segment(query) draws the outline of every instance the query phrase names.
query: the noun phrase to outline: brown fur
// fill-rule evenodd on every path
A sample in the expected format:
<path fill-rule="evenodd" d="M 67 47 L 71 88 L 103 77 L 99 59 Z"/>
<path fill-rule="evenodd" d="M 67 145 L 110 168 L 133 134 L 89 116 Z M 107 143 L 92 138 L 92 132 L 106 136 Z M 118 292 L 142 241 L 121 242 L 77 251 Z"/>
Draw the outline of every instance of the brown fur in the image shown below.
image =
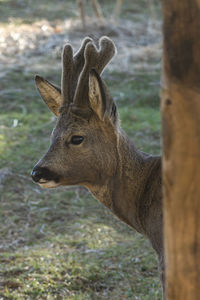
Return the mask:
<path fill-rule="evenodd" d="M 79 51 L 85 55 L 80 58 L 82 69 L 77 69 L 75 78 L 67 73 L 65 67 L 67 62 L 71 61 L 71 66 L 67 66 L 67 70 L 73 69 L 72 63 L 76 59 L 66 59 L 64 50 L 63 69 L 62 94 L 58 105 L 58 97 L 54 104 L 59 117 L 52 135 L 52 142 L 48 151 L 35 167 L 33 171 L 33 179 L 43 186 L 48 187 L 54 187 L 60 185 L 82 185 L 88 188 L 94 196 L 124 222 L 149 238 L 159 257 L 161 269 L 164 268 L 162 233 L 161 158 L 138 151 L 120 127 L 117 109 L 105 85 L 100 78 L 100 73 L 114 54 L 115 47 L 109 38 L 104 37 L 100 41 L 100 51 L 91 41 L 83 42 L 84 49 Z M 37 77 L 36 85 L 48 106 L 47 93 L 49 82 L 44 86 L 44 80 Z M 72 136 L 80 136 L 84 138 L 83 142 L 78 145 L 72 143 Z M 52 91 L 49 90 L 49 107 L 52 108 Z M 42 170 L 49 171 L 48 178 L 41 174 Z M 63 86 L 65 86 L 65 91 L 63 94 Z M 72 87 L 70 91 L 69 81 Z"/>

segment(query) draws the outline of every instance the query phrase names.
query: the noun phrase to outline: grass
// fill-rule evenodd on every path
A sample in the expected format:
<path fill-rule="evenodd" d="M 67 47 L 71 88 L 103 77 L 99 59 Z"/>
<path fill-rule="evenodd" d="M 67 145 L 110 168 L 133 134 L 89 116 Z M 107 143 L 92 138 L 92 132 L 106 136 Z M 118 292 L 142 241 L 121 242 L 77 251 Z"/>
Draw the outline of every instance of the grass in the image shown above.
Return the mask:
<path fill-rule="evenodd" d="M 1 218 L 4 225 L 1 229 L 1 237 L 5 239 L 8 250 L 1 254 L 0 259 L 2 268 L 1 272 L 3 289 L 1 295 L 6 299 L 41 299 L 139 299 L 159 299 L 158 287 L 160 282 L 157 276 L 156 258 L 147 241 L 142 237 L 138 235 L 117 220 L 104 208 L 88 195 L 86 191 L 81 189 L 74 192 L 65 190 L 49 192 L 42 192 L 35 189 L 30 191 L 31 186 L 25 185 L 22 178 L 17 179 L 18 184 L 15 188 L 15 195 L 13 191 L 13 177 L 4 186 L 3 194 L 7 193 L 10 203 L 4 203 L 4 214 Z M 19 205 L 19 196 L 21 200 Z"/>
<path fill-rule="evenodd" d="M 66 18 L 79 16 L 78 14 L 75 0 L 67 1 L 63 0 L 59 0 L 55 6 L 55 1 L 42 0 L 44 1 L 35 0 L 34 2 L 29 0 L 0 0 L 0 6 L 1 22 L 6 23 L 10 21 L 14 22 L 16 25 L 25 24 L 32 24 L 32 23 L 42 19 L 47 19 L 54 22 L 67 19 Z M 146 0 L 135 1 L 135 3 L 130 7 L 128 0 L 124 0 L 122 8 L 122 18 L 128 18 L 133 17 L 133 12 L 136 19 L 140 13 L 147 13 L 150 9 Z M 104 0 L 101 3 L 103 9 L 103 13 L 108 18 L 113 11 L 115 3 L 113 0 L 108 1 Z M 86 3 L 86 9 L 87 13 L 91 16 L 93 12 L 89 3 Z"/>
<path fill-rule="evenodd" d="M 55 15 L 57 20 L 59 19 L 63 19 L 67 17 L 72 17 L 76 16 L 76 12 L 75 7 L 76 5 L 75 1 L 67 1 L 61 0 L 56 4 L 52 1 L 46 1 L 48 0 L 43 1 L 35 0 L 34 2 L 27 0 L 22 0 L 18 1 L 12 0 L 1 0 L 0 3 L 1 4 L 0 8 L 0 12 L 2 17 L 0 21 L 6 23 L 9 21 L 13 21 L 17 25 L 26 24 L 30 24 L 39 20 L 42 18 L 51 21 L 55 21 Z"/>
<path fill-rule="evenodd" d="M 51 131 L 55 123 L 55 119 L 45 106 L 35 90 L 33 77 L 35 73 L 35 68 L 25 68 L 15 65 L 7 69 L 0 82 L 0 216 L 1 223 L 0 232 L 0 299 L 78 299 L 112 299 L 157 300 L 161 299 L 161 292 L 156 257 L 148 241 L 143 237 L 118 220 L 83 188 L 61 188 L 54 190 L 44 190 L 33 184 L 30 178 L 30 172 L 35 163 L 47 149 Z M 159 73 L 140 72 L 132 74 L 125 73 L 115 70 L 105 72 L 105 79 L 113 96 L 119 108 L 122 126 L 139 149 L 155 154 L 160 153 Z M 23 12 L 29 7 L 27 18 L 32 22 L 42 17 L 54 22 L 65 17 L 62 4 L 69 8 L 69 16 L 75 16 L 74 1 L 60 1 L 55 11 L 55 5 L 53 1 L 41 1 L 5 1 L 0 1 L 1 5 L 0 12 L 3 17 L 2 21 L 7 27 L 7 21 L 12 17 L 17 27 L 20 18 L 22 24 L 27 23 Z M 58 58 L 53 56 L 51 65 L 46 68 L 49 59 L 43 55 L 40 67 L 44 69 L 43 75 L 47 74 L 52 81 L 59 82 L 60 78 L 60 69 L 55 70 L 52 65 L 58 65 Z M 123 9 L 126 17 L 131 16 L 131 11 L 128 6 L 127 2 Z M 136 12 L 141 15 L 141 5 L 137 4 Z M 112 1 L 107 4 L 111 7 Z"/>

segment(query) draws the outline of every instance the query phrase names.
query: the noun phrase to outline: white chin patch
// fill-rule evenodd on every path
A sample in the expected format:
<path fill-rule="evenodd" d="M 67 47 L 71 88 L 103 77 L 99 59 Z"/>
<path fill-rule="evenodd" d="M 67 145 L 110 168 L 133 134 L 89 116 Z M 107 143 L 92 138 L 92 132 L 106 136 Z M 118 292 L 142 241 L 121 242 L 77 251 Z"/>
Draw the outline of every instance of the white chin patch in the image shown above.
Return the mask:
<path fill-rule="evenodd" d="M 52 180 L 50 181 L 44 181 L 43 183 L 41 179 L 41 182 L 38 182 L 41 187 L 46 188 L 54 188 L 60 185 L 58 184 L 60 183 L 56 183 L 56 182 Z"/>

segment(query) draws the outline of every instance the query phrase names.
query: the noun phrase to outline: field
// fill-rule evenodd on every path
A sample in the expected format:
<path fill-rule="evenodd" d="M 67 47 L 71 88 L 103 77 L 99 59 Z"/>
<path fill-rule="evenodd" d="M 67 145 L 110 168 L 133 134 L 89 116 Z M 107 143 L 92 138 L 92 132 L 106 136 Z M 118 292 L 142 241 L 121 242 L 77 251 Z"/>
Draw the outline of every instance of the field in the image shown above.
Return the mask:
<path fill-rule="evenodd" d="M 35 88 L 34 81 L 35 74 L 40 74 L 59 85 L 61 70 L 60 58 L 62 47 L 68 40 L 77 50 L 83 37 L 88 35 L 96 39 L 102 35 L 107 35 L 113 39 L 119 52 L 104 72 L 103 76 L 117 104 L 120 113 L 121 125 L 140 150 L 156 154 L 160 153 L 160 120 L 159 103 L 161 50 L 161 33 L 160 8 L 155 1 L 140 0 L 134 1 L 124 0 L 120 17 L 116 25 L 110 18 L 115 1 L 100 1 L 105 17 L 103 25 L 97 23 L 87 2 L 87 29 L 83 31 L 76 8 L 76 1 L 61 0 L 56 2 L 51 0 L 36 1 L 22 0 L 0 0 L 0 179 L 0 299 L 16 299 L 20 300 L 37 299 L 106 299 L 161 300 L 161 290 L 157 265 L 157 259 L 148 241 L 117 219 L 82 187 L 60 188 L 53 190 L 42 189 L 32 182 L 30 175 L 33 166 L 47 149 L 50 141 L 50 134 L 56 122 L 55 118 L 41 100 Z"/>

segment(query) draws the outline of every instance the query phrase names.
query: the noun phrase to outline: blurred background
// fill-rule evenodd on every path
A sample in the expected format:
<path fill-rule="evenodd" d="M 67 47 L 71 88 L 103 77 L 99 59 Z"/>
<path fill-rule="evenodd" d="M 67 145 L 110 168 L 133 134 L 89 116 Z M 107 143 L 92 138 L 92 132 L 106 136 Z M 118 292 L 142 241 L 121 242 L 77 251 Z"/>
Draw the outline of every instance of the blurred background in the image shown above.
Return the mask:
<path fill-rule="evenodd" d="M 64 44 L 69 41 L 75 50 L 79 48 L 82 39 L 87 35 L 95 39 L 107 34 L 115 43 L 119 52 L 105 70 L 103 76 L 119 109 L 122 127 L 140 150 L 156 154 L 160 153 L 160 124 L 159 101 L 161 59 L 162 49 L 161 18 L 160 0 L 100 0 L 96 1 L 50 0 L 0 0 L 0 299 L 126 299 L 145 300 L 162 299 L 156 257 L 148 241 L 118 220 L 83 188 L 60 188 L 53 190 L 42 189 L 31 181 L 30 174 L 33 166 L 47 149 L 50 141 L 50 135 L 56 120 L 40 98 L 34 84 L 34 76 L 38 74 L 59 85 L 61 72 L 61 52 Z"/>

